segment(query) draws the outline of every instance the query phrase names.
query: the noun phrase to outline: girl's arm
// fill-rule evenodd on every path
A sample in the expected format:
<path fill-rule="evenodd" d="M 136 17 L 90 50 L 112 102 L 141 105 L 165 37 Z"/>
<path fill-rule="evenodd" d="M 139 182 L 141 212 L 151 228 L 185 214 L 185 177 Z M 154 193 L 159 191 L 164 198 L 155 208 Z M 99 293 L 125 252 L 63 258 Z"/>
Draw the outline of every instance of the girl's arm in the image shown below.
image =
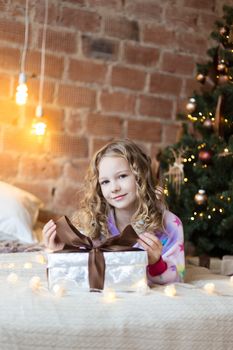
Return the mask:
<path fill-rule="evenodd" d="M 147 271 L 147 275 L 149 284 L 163 284 L 177 282 L 182 282 L 183 280 L 185 270 L 184 247 L 183 228 L 182 224 L 180 220 L 177 216 L 170 212 L 166 210 L 164 221 L 164 225 L 166 230 L 166 234 L 162 236 L 162 241 L 163 247 L 161 256 L 160 260 L 156 263 L 148 266 Z"/>

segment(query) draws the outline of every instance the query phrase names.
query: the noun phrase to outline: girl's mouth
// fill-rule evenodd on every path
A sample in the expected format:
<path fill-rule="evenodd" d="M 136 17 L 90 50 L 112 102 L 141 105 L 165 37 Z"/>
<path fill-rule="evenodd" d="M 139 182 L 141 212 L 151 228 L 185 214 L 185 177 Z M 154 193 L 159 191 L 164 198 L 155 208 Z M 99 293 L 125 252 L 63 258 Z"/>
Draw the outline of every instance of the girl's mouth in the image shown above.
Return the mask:
<path fill-rule="evenodd" d="M 126 196 L 126 194 L 122 194 L 124 195 L 120 195 L 113 198 L 113 200 L 118 200 L 116 201 L 120 200 Z"/>

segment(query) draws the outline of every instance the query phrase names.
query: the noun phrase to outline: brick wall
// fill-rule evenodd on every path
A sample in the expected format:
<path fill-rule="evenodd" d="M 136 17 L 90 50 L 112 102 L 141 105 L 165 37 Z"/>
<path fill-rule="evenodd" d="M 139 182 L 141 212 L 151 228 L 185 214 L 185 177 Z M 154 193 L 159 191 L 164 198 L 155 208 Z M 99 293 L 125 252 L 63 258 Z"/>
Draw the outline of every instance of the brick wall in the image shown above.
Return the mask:
<path fill-rule="evenodd" d="M 29 100 L 25 107 L 16 106 L 14 98 L 24 40 L 24 22 L 25 0 L 0 0 L 0 179 L 17 185 L 39 196 L 46 204 L 45 208 L 52 211 L 69 214 L 80 196 L 83 177 L 93 152 L 108 141 L 118 137 L 129 137 L 141 144 L 153 157 L 161 147 L 176 141 L 179 130 L 180 122 L 175 115 L 184 108 L 186 100 L 198 86 L 195 80 L 195 63 L 203 61 L 206 57 L 206 49 L 213 44 L 208 39 L 215 20 L 222 15 L 222 5 L 232 1 L 203 0 L 49 0 L 49 17 L 47 33 L 45 78 L 43 104 L 48 123 L 48 132 L 42 143 L 30 134 L 30 127 L 38 101 L 38 97 L 44 6 L 44 1 L 29 0 L 30 31 L 25 70 L 28 78 Z"/>

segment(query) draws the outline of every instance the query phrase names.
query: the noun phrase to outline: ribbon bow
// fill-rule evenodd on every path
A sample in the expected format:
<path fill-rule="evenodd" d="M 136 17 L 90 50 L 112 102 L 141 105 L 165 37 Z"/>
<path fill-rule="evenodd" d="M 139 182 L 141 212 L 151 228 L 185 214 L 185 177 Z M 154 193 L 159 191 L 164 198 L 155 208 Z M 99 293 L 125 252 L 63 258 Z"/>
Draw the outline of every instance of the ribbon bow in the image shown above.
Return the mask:
<path fill-rule="evenodd" d="M 74 251 L 81 252 L 89 252 L 88 264 L 89 278 L 89 285 L 91 290 L 101 290 L 104 288 L 105 270 L 105 261 L 104 257 L 103 252 L 132 251 L 136 250 L 140 251 L 141 249 L 137 248 L 133 248 L 133 245 L 137 243 L 138 236 L 130 224 L 127 226 L 120 235 L 111 237 L 98 245 L 94 245 L 92 240 L 88 237 L 82 234 L 70 221 L 67 216 L 62 216 L 56 223 L 56 227 L 57 235 L 60 240 L 65 243 L 66 246 Z"/>

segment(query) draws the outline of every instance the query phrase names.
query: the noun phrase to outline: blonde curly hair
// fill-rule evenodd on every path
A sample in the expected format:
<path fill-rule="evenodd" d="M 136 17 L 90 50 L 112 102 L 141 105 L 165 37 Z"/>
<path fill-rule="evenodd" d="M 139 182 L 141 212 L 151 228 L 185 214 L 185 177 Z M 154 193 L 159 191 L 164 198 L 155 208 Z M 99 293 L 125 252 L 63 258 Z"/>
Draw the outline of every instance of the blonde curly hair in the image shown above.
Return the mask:
<path fill-rule="evenodd" d="M 93 238 L 99 238 L 101 234 L 107 237 L 110 235 L 108 228 L 108 217 L 111 207 L 106 201 L 103 196 L 99 182 L 99 164 L 102 158 L 107 156 L 116 157 L 122 157 L 128 161 L 130 168 L 136 179 L 136 193 L 138 205 L 137 209 L 132 218 L 131 223 L 136 231 L 142 232 L 147 231 L 155 231 L 163 229 L 163 215 L 166 208 L 164 201 L 163 191 L 156 189 L 156 178 L 151 165 L 151 159 L 132 141 L 128 139 L 124 139 L 111 142 L 96 152 L 91 161 L 85 180 L 84 187 L 84 197 L 81 203 L 81 207 L 74 215 L 72 219 L 73 223 L 87 235 Z"/>

